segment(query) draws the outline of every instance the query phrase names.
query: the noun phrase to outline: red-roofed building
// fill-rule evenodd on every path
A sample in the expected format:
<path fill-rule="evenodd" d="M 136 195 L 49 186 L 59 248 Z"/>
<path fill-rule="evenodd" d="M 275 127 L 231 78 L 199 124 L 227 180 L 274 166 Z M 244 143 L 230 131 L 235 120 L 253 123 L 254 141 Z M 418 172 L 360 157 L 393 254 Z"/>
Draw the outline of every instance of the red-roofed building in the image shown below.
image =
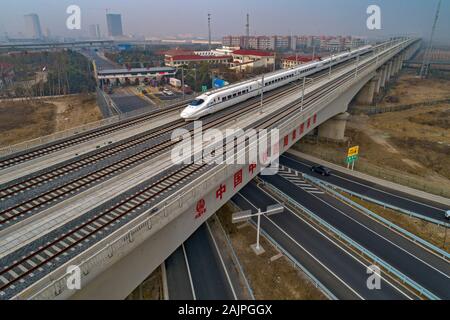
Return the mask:
<path fill-rule="evenodd" d="M 240 50 L 236 50 L 231 54 L 234 56 L 249 56 L 257 58 L 258 57 L 265 57 L 274 56 L 274 53 L 266 51 L 254 50 L 238 49 Z"/>
<path fill-rule="evenodd" d="M 246 71 L 249 69 L 264 67 L 266 68 L 275 63 L 275 57 L 274 53 L 265 51 L 251 50 L 241 49 L 233 52 L 232 55 L 233 59 L 233 63 L 231 69 L 239 71 Z"/>
<path fill-rule="evenodd" d="M 302 56 L 299 55 L 295 56 L 289 56 L 282 59 L 282 65 L 283 69 L 287 69 L 295 67 L 302 64 L 310 62 L 314 60 L 319 60 L 320 57 L 315 57 L 313 60 L 312 56 Z"/>
<path fill-rule="evenodd" d="M 175 56 L 167 55 L 165 57 L 165 66 L 176 67 L 183 65 L 187 65 L 191 63 L 197 63 L 206 62 L 212 64 L 228 64 L 232 62 L 233 57 L 228 55 L 219 55 L 215 56 L 213 55 L 209 56 L 205 56 L 193 54 L 186 54 L 182 55 L 173 55 Z"/>

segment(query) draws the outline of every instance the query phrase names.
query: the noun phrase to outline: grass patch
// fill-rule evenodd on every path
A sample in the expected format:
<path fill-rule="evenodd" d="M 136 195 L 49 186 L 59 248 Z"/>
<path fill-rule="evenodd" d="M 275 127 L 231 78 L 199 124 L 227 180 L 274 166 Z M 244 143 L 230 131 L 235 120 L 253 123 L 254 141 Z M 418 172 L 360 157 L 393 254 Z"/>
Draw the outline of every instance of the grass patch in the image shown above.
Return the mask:
<path fill-rule="evenodd" d="M 280 253 L 263 237 L 261 237 L 261 244 L 266 251 L 263 255 L 257 256 L 250 247 L 256 240 L 256 230 L 249 225 L 239 230 L 236 225 L 231 223 L 231 214 L 237 210 L 233 207 L 229 202 L 216 213 L 231 240 L 234 249 L 240 261 L 254 294 L 256 300 L 282 300 L 286 299 L 299 300 L 326 300 L 324 294 L 309 280 L 305 274 L 295 267 L 287 258 L 283 257 L 272 262 L 270 258 Z"/>

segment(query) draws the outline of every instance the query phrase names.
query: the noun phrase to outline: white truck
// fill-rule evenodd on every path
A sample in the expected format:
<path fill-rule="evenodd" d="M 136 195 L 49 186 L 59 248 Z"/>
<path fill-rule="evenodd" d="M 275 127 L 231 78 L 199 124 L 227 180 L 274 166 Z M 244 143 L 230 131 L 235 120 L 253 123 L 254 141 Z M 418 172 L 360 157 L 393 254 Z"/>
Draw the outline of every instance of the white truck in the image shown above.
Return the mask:
<path fill-rule="evenodd" d="M 174 78 L 170 78 L 169 81 L 170 85 L 177 88 L 181 88 L 181 80 Z"/>

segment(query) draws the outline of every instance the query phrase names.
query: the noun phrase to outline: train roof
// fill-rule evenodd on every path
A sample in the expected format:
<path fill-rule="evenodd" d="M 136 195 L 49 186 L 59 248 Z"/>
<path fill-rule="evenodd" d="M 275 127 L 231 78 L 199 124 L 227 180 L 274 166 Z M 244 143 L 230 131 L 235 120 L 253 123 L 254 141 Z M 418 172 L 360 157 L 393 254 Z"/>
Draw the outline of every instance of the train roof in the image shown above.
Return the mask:
<path fill-rule="evenodd" d="M 357 48 L 348 52 L 342 52 L 341 54 L 328 56 L 324 59 L 319 61 L 315 60 L 301 65 L 299 66 L 288 69 L 279 70 L 264 74 L 264 77 L 268 79 L 275 75 L 279 75 L 284 73 L 298 70 L 302 70 L 321 63 L 329 59 L 334 58 L 341 56 L 345 54 L 350 54 L 356 51 L 360 51 L 364 49 L 368 49 L 373 47 L 370 45 Z M 221 88 L 206 92 L 201 95 L 209 96 L 217 93 L 226 92 L 235 89 L 239 87 L 262 79 L 262 76 L 258 76 L 247 80 L 229 85 Z"/>

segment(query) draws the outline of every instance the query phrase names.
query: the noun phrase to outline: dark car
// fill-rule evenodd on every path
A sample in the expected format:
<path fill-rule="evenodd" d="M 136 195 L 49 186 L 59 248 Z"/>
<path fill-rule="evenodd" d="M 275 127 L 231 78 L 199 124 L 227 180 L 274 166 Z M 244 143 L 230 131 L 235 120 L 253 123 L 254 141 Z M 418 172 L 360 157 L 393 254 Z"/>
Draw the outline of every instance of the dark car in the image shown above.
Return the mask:
<path fill-rule="evenodd" d="M 316 166 L 312 166 L 311 169 L 312 172 L 315 172 L 323 176 L 330 176 L 330 170 L 327 168 L 321 165 L 314 165 Z"/>

